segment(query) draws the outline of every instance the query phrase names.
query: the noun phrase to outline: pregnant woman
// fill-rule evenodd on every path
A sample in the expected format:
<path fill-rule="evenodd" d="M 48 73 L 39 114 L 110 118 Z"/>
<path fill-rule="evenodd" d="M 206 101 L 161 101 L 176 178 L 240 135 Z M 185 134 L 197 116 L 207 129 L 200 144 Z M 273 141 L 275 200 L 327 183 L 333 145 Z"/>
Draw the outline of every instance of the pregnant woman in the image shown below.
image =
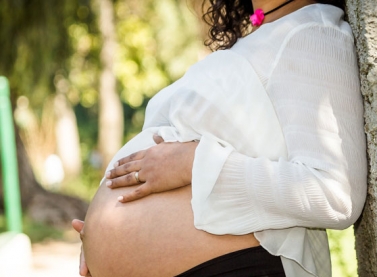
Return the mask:
<path fill-rule="evenodd" d="M 95 277 L 140 276 L 331 276 L 331 270 L 326 228 L 343 229 L 353 224 L 361 213 L 366 195 L 366 174 L 367 170 L 362 101 L 359 88 L 358 69 L 351 29 L 343 19 L 343 2 L 330 0 L 319 3 L 309 0 L 282 1 L 278 0 L 210 0 L 207 16 L 212 26 L 210 33 L 213 44 L 218 50 L 190 68 L 181 79 L 158 93 L 148 104 L 143 131 L 124 146 L 115 156 L 87 213 L 85 224 L 76 220 L 72 224 L 82 234 L 83 248 L 81 275 L 90 274 Z M 250 34 L 245 35 L 249 14 L 254 27 Z"/>

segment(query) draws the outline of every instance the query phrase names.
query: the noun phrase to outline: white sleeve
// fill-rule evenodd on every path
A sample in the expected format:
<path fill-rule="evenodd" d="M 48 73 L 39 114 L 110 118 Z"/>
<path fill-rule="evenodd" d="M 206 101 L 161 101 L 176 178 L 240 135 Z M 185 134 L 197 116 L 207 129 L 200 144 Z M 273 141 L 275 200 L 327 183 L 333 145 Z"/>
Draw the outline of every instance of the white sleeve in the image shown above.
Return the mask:
<path fill-rule="evenodd" d="M 210 137 L 200 142 L 196 152 L 193 169 L 193 205 L 195 227 L 216 234 L 244 234 L 269 229 L 278 229 L 299 226 L 317 228 L 343 229 L 354 223 L 360 214 L 366 197 L 366 184 L 367 168 L 362 101 L 352 37 L 330 27 L 310 26 L 288 37 L 282 46 L 271 72 L 267 90 L 272 101 L 283 132 L 288 153 L 288 159 L 272 160 L 240 154 Z M 207 174 L 218 174 L 208 179 Z M 205 164 L 199 159 L 207 159 Z"/>

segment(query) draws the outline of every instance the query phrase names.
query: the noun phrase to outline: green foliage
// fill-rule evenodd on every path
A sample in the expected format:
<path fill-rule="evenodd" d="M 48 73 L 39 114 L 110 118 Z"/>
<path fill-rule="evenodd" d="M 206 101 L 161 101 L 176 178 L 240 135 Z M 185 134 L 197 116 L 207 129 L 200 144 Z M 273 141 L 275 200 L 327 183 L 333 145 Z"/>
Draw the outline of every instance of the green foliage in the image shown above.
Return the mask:
<path fill-rule="evenodd" d="M 119 44 L 115 68 L 115 71 L 121 85 L 121 95 L 123 100 L 132 107 L 140 107 L 143 103 L 144 98 L 150 98 L 159 90 L 182 76 L 188 66 L 194 62 L 197 58 L 200 43 L 198 41 L 198 28 L 196 20 L 185 5 L 183 7 L 183 1 L 162 0 L 160 1 L 145 1 L 147 9 L 139 10 L 135 9 L 127 2 L 118 2 L 116 8 L 117 14 L 117 31 Z"/>
<path fill-rule="evenodd" d="M 24 216 L 23 221 L 23 233 L 25 233 L 30 239 L 32 243 L 39 242 L 43 241 L 47 239 L 55 239 L 55 240 L 59 239 L 59 240 L 64 238 L 64 231 L 66 230 L 57 229 L 45 224 L 35 222 Z M 5 227 L 5 217 L 2 215 L 0 215 L 0 233 L 7 231 Z"/>
<path fill-rule="evenodd" d="M 68 181 L 67 183 L 62 186 L 59 192 L 62 193 L 78 197 L 90 202 L 97 190 L 100 182 L 103 176 L 103 174 L 100 169 L 95 167 L 89 162 L 91 153 L 91 148 L 86 145 L 82 142 L 81 147 L 83 158 L 83 164 L 82 173 L 77 179 Z"/>
<path fill-rule="evenodd" d="M 65 61 L 70 54 L 67 32 L 64 23 L 74 12 L 78 1 L 56 1 L 20 0 L 14 1 L 12 0 L 2 1 L 0 8 L 0 39 L 2 47 L 2 51 L 0 51 L 0 75 L 6 75 L 10 80 L 13 96 L 26 95 L 32 100 L 32 104 L 34 108 L 40 107 L 43 102 L 45 97 L 53 91 L 53 78 L 56 72 L 65 68 Z"/>
<path fill-rule="evenodd" d="M 28 218 L 24 218 L 23 223 L 24 228 L 24 232 L 30 239 L 32 243 L 36 242 L 40 242 L 45 240 L 48 239 L 55 239 L 55 240 L 64 238 L 64 230 L 60 229 L 57 229 L 49 225 L 44 224 L 33 221 Z"/>
<path fill-rule="evenodd" d="M 350 228 L 341 231 L 337 230 L 328 230 L 329 241 L 331 254 L 332 266 L 333 277 L 353 277 L 357 276 L 357 264 L 355 248 L 355 244 L 354 231 L 352 225 Z"/>
<path fill-rule="evenodd" d="M 4 0 L 0 6 L 0 40 L 2 47 L 0 54 L 0 75 L 6 75 L 10 80 L 13 103 L 21 96 L 26 96 L 38 131 L 47 133 L 43 117 L 46 100 L 57 93 L 64 93 L 74 107 L 78 124 L 81 146 L 86 153 L 83 157 L 85 165 L 81 186 L 90 187 L 97 175 L 96 168 L 91 165 L 89 157 L 96 148 L 98 131 L 98 83 L 101 67 L 99 58 L 102 42 L 98 28 L 98 15 L 93 12 L 96 2 L 92 0 L 45 1 L 41 0 Z M 180 77 L 190 65 L 196 61 L 200 47 L 198 23 L 193 13 L 189 11 L 185 0 L 162 0 L 158 1 L 146 0 L 131 0 L 127 1 L 114 1 L 116 34 L 118 43 L 115 59 L 114 71 L 118 81 L 117 88 L 123 102 L 125 131 L 124 143 L 141 130 L 146 104 L 154 94 Z"/>
<path fill-rule="evenodd" d="M 98 77 L 100 69 L 99 54 L 101 46 L 101 38 L 98 31 L 96 14 L 92 12 L 93 1 L 86 0 L 74 1 L 6 0 L 0 6 L 0 39 L 2 47 L 0 54 L 0 74 L 10 78 L 14 100 L 21 95 L 27 96 L 34 111 L 40 111 L 46 96 L 57 91 L 65 92 L 73 105 L 79 104 L 86 108 L 92 108 L 98 102 Z M 141 1 L 117 1 L 115 5 L 115 20 L 118 45 L 116 56 L 115 73 L 119 82 L 118 90 L 127 108 L 136 111 L 138 107 L 145 107 L 146 101 L 162 88 L 179 78 L 196 59 L 200 48 L 198 22 L 187 7 L 186 1 L 164 0 L 159 1 L 143 0 Z M 132 116 L 127 119 L 126 126 L 132 120 Z"/>
<path fill-rule="evenodd" d="M 157 92 L 183 75 L 187 68 L 197 60 L 200 47 L 198 23 L 194 15 L 186 6 L 186 1 L 163 0 L 159 1 L 144 0 L 142 1 L 117 1 L 114 6 L 117 41 L 117 50 L 115 54 L 115 60 L 114 71 L 118 81 L 118 91 L 121 97 L 124 109 L 125 141 L 131 138 L 140 131 L 143 122 L 144 110 L 149 99 Z M 71 47 L 74 51 L 69 59 L 68 77 L 59 76 L 61 82 L 66 81 L 69 88 L 67 92 L 68 97 L 73 104 L 77 115 L 81 141 L 90 147 L 96 145 L 97 133 L 96 128 L 98 112 L 97 104 L 98 98 L 98 78 L 100 69 L 99 56 L 101 41 L 97 28 L 91 27 L 97 19 L 93 18 L 87 22 L 70 22 L 68 29 Z M 94 17 L 89 8 L 80 5 L 76 13 L 89 13 Z"/>
<path fill-rule="evenodd" d="M 77 105 L 79 103 L 86 108 L 91 108 L 98 102 L 98 77 L 100 69 L 99 55 L 101 46 L 101 40 L 99 36 L 96 19 L 93 13 L 88 6 L 78 6 L 77 13 L 83 21 L 73 21 L 67 26 L 69 37 L 70 45 L 73 51 L 67 62 L 68 64 L 68 72 L 66 81 L 68 84 L 67 95 L 73 105 Z"/>
<path fill-rule="evenodd" d="M 115 58 L 114 72 L 118 80 L 117 88 L 123 102 L 125 131 L 124 142 L 126 142 L 140 131 L 144 120 L 144 110 L 149 99 L 161 89 L 181 77 L 188 67 L 196 61 L 201 46 L 197 20 L 187 7 L 185 1 L 164 0 L 158 1 L 145 0 L 141 1 L 117 1 L 114 6 L 117 41 L 117 50 L 114 54 Z M 97 19 L 93 18 L 93 22 L 70 22 L 68 29 L 71 47 L 74 51 L 69 59 L 69 70 L 66 79 L 62 74 L 55 83 L 67 83 L 67 96 L 75 107 L 82 148 L 90 150 L 83 156 L 84 164 L 83 183 L 90 189 L 92 183 L 90 175 L 97 176 L 96 169 L 90 166 L 89 159 L 97 144 L 98 126 L 98 78 L 100 70 L 99 53 L 101 45 L 101 40 L 97 28 L 91 27 Z M 92 12 L 91 10 L 80 7 L 78 11 Z"/>

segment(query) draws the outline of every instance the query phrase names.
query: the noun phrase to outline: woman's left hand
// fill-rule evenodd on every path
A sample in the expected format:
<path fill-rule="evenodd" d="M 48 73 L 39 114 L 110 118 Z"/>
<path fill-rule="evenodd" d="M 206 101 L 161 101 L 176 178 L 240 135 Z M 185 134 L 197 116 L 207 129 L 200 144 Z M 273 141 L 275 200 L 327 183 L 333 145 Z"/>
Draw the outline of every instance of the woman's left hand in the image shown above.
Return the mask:
<path fill-rule="evenodd" d="M 79 273 L 81 276 L 90 277 L 92 276 L 86 264 L 83 248 L 83 245 L 81 245 L 80 262 L 79 269 Z M 72 225 L 75 230 L 80 234 L 80 239 L 83 240 L 84 236 L 84 222 L 80 220 L 76 219 L 75 218 L 72 222 Z"/>
<path fill-rule="evenodd" d="M 197 142 L 188 142 L 182 143 L 178 142 L 168 143 L 164 142 L 162 138 L 154 135 L 154 139 L 157 144 L 149 149 L 137 152 L 131 155 L 121 159 L 115 163 L 114 168 L 106 173 L 106 185 L 112 189 L 122 187 L 140 185 L 131 192 L 121 196 L 117 199 L 121 202 L 128 202 L 139 199 L 151 194 L 170 190 L 191 184 L 193 162 L 194 158 L 195 150 L 198 144 Z"/>

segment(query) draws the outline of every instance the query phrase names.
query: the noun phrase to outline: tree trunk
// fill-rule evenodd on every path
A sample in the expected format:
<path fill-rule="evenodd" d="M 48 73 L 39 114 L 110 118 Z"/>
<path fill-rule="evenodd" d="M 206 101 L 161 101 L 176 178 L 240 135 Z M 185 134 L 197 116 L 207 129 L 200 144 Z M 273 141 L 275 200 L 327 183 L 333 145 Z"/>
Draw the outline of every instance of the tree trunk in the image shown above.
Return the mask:
<path fill-rule="evenodd" d="M 102 158 L 102 166 L 104 170 L 115 153 L 119 150 L 122 145 L 123 131 L 123 111 L 121 102 L 116 90 L 116 79 L 113 72 L 114 58 L 114 54 L 116 50 L 116 45 L 114 19 L 114 12 L 112 0 L 97 0 L 97 7 L 99 18 L 99 27 L 103 40 L 103 44 L 100 58 L 102 65 L 102 70 L 100 78 L 99 105 L 99 148 Z"/>
<path fill-rule="evenodd" d="M 81 167 L 82 163 L 78 128 L 77 125 L 76 116 L 71 105 L 68 100 L 65 94 L 59 93 L 55 96 L 54 103 L 54 111 L 56 119 L 55 129 L 56 141 L 56 151 L 62 162 L 63 167 L 65 175 L 65 180 L 71 180 L 79 176 L 81 172 Z"/>
<path fill-rule="evenodd" d="M 349 22 L 354 32 L 359 61 L 361 82 L 361 90 L 364 98 L 365 118 L 365 129 L 367 141 L 369 163 L 368 186 L 368 191 L 366 204 L 362 216 L 355 225 L 356 246 L 356 250 L 358 262 L 358 274 L 362 277 L 372 277 L 377 276 L 377 72 L 377 45 L 376 41 L 377 35 L 377 4 L 375 0 L 347 0 L 347 12 Z"/>
<path fill-rule="evenodd" d="M 36 180 L 30 165 L 25 149 L 18 133 L 16 133 L 16 142 L 18 163 L 19 177 L 20 181 L 21 201 L 23 210 L 26 211 L 31 218 L 36 221 L 51 224 L 57 227 L 64 227 L 68 226 L 73 218 L 78 218 L 83 220 L 85 216 L 88 204 L 81 200 L 76 198 L 47 191 L 40 186 Z M 0 177 L 0 208 L 3 208 L 2 181 Z"/>

